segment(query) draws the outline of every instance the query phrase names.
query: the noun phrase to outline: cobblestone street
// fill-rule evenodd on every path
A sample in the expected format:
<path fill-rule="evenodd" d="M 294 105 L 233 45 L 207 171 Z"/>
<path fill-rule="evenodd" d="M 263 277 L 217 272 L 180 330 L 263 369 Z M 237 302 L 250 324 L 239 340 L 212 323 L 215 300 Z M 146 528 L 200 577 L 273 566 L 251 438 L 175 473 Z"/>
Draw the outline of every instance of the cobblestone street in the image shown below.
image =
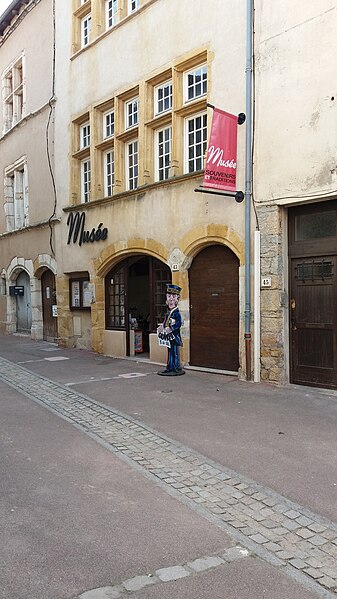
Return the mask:
<path fill-rule="evenodd" d="M 266 488 L 160 433 L 140 422 L 66 386 L 31 372 L 21 366 L 0 357 L 0 376 L 1 380 L 26 396 L 51 410 L 91 437 L 157 485 L 230 535 L 239 557 L 247 553 L 255 555 L 278 568 L 322 597 L 334 597 L 337 589 L 337 524 Z M 127 591 L 138 590 L 150 583 L 139 578 L 128 585 L 112 587 L 106 597 L 118 597 Z M 226 553 L 222 556 L 210 557 L 209 567 L 213 568 L 226 560 Z M 179 576 L 187 576 L 199 567 L 180 565 Z M 162 580 L 158 571 L 151 580 L 151 585 Z M 82 596 L 89 599 L 97 596 L 86 593 Z M 199 563 L 200 569 L 208 569 L 207 561 L 203 568 Z M 175 573 L 170 572 L 171 580 L 175 579 Z"/>

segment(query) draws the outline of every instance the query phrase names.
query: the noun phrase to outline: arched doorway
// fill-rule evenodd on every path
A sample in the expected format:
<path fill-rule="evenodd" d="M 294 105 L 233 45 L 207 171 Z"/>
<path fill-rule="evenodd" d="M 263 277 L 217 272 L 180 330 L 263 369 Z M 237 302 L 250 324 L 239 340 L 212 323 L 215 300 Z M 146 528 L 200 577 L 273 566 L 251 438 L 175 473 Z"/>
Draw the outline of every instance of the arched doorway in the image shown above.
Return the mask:
<path fill-rule="evenodd" d="M 32 322 L 31 297 L 30 282 L 30 278 L 28 274 L 23 270 L 18 276 L 16 280 L 16 287 L 23 287 L 23 295 L 16 295 L 17 328 L 17 332 L 26 334 L 30 334 Z"/>
<path fill-rule="evenodd" d="M 166 290 L 166 284 L 171 282 L 171 272 L 169 266 L 150 256 L 139 255 L 129 257 L 118 264 L 105 276 L 105 328 L 109 330 L 126 332 L 126 356 L 135 353 L 149 353 L 149 334 L 157 329 L 158 324 L 163 321 L 165 312 Z M 134 342 L 134 347 L 130 346 Z"/>
<path fill-rule="evenodd" d="M 42 273 L 41 280 L 42 306 L 43 318 L 43 339 L 52 343 L 57 337 L 57 319 L 56 314 L 53 310 L 53 306 L 56 306 L 56 290 L 55 275 L 48 268 Z"/>
<path fill-rule="evenodd" d="M 222 245 L 215 245 L 207 247 L 196 255 L 189 270 L 190 310 L 190 365 L 232 371 L 237 371 L 239 366 L 239 261 L 236 255 L 228 248 Z"/>

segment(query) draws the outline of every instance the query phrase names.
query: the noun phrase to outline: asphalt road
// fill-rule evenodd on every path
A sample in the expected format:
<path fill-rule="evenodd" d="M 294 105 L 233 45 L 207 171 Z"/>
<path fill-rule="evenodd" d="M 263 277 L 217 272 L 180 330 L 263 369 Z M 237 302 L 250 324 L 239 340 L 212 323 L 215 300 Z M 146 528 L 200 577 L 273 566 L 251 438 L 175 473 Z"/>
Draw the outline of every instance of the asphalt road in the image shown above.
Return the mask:
<path fill-rule="evenodd" d="M 237 539 L 172 495 L 76 427 L 30 399 L 11 386 L 0 382 L 0 409 L 1 487 L 0 518 L 3 543 L 0 548 L 0 596 L 4 599 L 71 599 L 98 588 L 88 599 L 105 599 L 102 589 L 115 587 L 134 577 L 155 574 L 158 569 L 172 568 L 206 556 L 220 556 L 238 545 Z M 174 380 L 156 376 L 157 367 L 153 364 L 107 358 L 86 351 L 68 350 L 18 337 L 3 337 L 0 341 L 0 356 L 30 371 L 122 412 L 183 444 L 332 521 L 337 521 L 337 440 L 337 397 L 332 392 L 303 388 L 282 389 L 242 382 L 234 378 L 191 371 Z M 246 556 L 183 578 L 140 588 L 132 597 L 241 599 L 308 599 L 324 595 L 327 589 L 316 585 L 308 586 L 251 552 Z"/>

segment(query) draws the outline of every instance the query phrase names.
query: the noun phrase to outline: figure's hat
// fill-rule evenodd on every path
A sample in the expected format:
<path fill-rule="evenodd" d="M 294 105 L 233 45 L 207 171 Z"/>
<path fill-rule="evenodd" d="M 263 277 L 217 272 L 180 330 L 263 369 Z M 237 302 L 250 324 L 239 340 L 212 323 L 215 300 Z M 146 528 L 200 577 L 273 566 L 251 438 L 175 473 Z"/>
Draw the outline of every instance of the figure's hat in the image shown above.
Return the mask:
<path fill-rule="evenodd" d="M 167 284 L 167 288 L 166 292 L 167 294 L 171 294 L 180 295 L 180 293 L 182 289 L 180 286 L 171 284 Z"/>

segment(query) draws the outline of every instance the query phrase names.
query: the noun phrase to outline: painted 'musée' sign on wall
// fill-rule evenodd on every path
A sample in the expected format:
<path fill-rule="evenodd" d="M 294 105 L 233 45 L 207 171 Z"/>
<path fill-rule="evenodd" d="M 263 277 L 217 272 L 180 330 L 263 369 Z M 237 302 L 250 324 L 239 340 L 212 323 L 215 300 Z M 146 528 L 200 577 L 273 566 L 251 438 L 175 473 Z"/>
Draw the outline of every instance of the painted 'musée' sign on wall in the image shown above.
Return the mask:
<path fill-rule="evenodd" d="M 84 243 L 91 243 L 102 240 L 106 240 L 108 235 L 108 228 L 102 228 L 103 224 L 104 223 L 100 223 L 96 229 L 92 227 L 91 231 L 84 230 L 85 224 L 85 213 L 75 212 L 77 213 L 70 213 L 67 220 L 67 224 L 69 229 L 68 234 L 67 244 L 69 245 L 72 240 L 75 245 L 76 242 L 80 246 Z"/>

